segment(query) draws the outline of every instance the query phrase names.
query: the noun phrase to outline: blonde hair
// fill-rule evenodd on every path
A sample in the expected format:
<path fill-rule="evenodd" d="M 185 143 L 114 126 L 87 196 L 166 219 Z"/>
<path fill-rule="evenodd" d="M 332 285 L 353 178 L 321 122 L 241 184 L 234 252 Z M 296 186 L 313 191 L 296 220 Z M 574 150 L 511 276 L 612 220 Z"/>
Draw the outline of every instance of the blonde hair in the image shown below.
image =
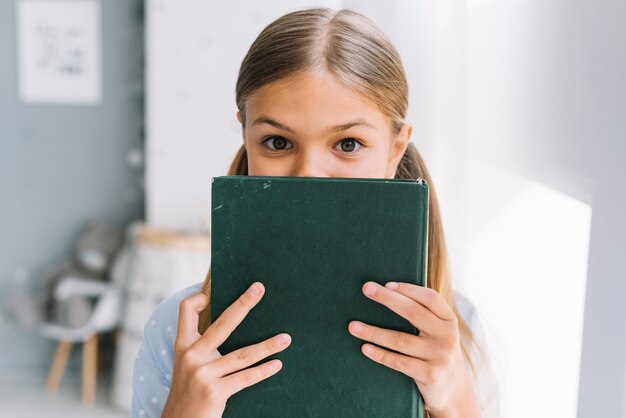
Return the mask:
<path fill-rule="evenodd" d="M 357 91 L 374 102 L 381 112 L 392 119 L 394 134 L 398 133 L 404 124 L 408 106 L 408 86 L 402 63 L 397 51 L 383 31 L 363 15 L 346 9 L 335 11 L 324 8 L 316 8 L 289 13 L 277 19 L 263 30 L 251 46 L 241 65 L 236 87 L 236 103 L 245 128 L 245 104 L 248 97 L 262 87 L 274 81 L 290 77 L 306 71 L 319 70 L 329 72 L 344 85 Z M 395 178 L 408 179 L 424 178 L 430 186 L 428 245 L 428 286 L 438 292 L 449 305 L 457 317 L 462 350 L 476 381 L 476 370 L 469 351 L 472 345 L 482 354 L 482 349 L 471 329 L 459 313 L 454 298 L 443 226 L 434 184 L 423 160 L 414 144 L 410 142 L 396 170 Z M 242 145 L 231 165 L 227 175 L 248 175 L 248 164 L 246 150 Z M 201 315 L 199 332 L 203 333 L 210 324 L 210 305 Z M 210 269 L 204 284 L 204 292 L 210 295 Z"/>

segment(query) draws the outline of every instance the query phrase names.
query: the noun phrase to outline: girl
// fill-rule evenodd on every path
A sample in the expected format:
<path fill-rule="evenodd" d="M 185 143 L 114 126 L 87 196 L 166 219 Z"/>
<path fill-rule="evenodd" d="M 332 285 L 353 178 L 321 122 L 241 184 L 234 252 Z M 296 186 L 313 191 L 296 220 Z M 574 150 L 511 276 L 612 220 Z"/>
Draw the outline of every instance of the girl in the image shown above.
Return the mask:
<path fill-rule="evenodd" d="M 485 366 L 477 336 L 482 337 L 475 310 L 466 299 L 452 289 L 442 223 L 432 180 L 415 146 L 409 142 L 413 127 L 405 120 L 408 104 L 408 85 L 398 53 L 383 32 L 364 16 L 348 10 L 311 9 L 287 14 L 266 27 L 252 45 L 242 63 L 236 87 L 237 117 L 242 126 L 243 143 L 230 168 L 228 175 L 336 177 L 426 179 L 430 186 L 430 204 L 428 288 L 402 283 L 387 282 L 384 286 L 370 281 L 362 287 L 364 296 L 384 305 L 421 330 L 418 336 L 380 328 L 353 320 L 345 331 L 363 341 L 362 353 L 370 359 L 413 378 L 424 398 L 426 410 L 430 417 L 477 417 L 492 414 L 487 409 L 497 407 L 495 389 L 479 379 Z M 283 364 L 278 359 L 250 366 L 289 347 L 290 335 L 281 334 L 224 356 L 216 350 L 264 295 L 263 283 L 256 282 L 218 318 L 210 322 L 210 273 L 205 281 L 161 302 L 146 325 L 143 345 L 135 362 L 134 375 L 133 416 L 168 417 L 221 417 L 231 395 L 279 372 Z"/>

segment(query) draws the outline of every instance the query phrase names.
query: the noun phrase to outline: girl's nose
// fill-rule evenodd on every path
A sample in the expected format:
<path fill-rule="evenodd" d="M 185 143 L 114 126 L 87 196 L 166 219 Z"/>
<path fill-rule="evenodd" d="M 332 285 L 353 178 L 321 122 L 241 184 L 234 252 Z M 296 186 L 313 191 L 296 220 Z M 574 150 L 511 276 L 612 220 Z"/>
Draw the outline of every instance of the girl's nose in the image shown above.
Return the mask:
<path fill-rule="evenodd" d="M 323 162 L 321 156 L 315 156 L 310 154 L 308 155 L 304 155 L 296 161 L 292 169 L 292 176 L 307 177 L 328 177 L 330 176 L 328 172 L 324 167 Z"/>

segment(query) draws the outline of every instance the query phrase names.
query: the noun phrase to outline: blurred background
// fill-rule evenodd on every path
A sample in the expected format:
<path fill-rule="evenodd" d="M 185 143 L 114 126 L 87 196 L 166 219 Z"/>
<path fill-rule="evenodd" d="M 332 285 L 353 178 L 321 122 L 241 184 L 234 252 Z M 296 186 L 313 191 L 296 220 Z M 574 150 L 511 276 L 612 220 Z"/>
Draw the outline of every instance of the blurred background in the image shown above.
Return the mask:
<path fill-rule="evenodd" d="M 170 293 L 203 280 L 210 262 L 210 178 L 224 174 L 241 142 L 233 93 L 240 62 L 262 28 L 284 13 L 306 7 L 350 8 L 369 16 L 390 35 L 403 59 L 410 86 L 409 120 L 414 123 L 413 140 L 428 164 L 440 197 L 456 287 L 475 304 L 487 328 L 494 366 L 501 379 L 504 417 L 626 417 L 626 173 L 626 1 L 526 0 L 250 1 L 212 2 L 193 0 L 0 0 L 0 340 L 0 416 L 15 417 L 126 417 L 130 405 L 132 364 L 146 319 L 156 304 Z"/>

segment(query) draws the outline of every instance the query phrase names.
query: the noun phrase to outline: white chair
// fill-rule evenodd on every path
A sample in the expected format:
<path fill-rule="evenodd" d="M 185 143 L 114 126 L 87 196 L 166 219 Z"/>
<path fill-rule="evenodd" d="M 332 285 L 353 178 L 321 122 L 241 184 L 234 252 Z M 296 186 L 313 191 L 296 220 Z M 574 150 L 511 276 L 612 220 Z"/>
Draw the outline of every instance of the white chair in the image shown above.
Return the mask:
<path fill-rule="evenodd" d="M 54 298 L 59 301 L 66 300 L 71 297 L 78 296 L 93 297 L 97 298 L 92 314 L 88 321 L 84 326 L 77 328 L 68 328 L 52 323 L 44 323 L 40 330 L 41 334 L 49 338 L 59 341 L 56 353 L 47 379 L 46 390 L 52 392 L 57 391 L 63 376 L 73 343 L 84 343 L 82 359 L 82 399 L 84 404 L 94 404 L 96 389 L 98 346 L 98 334 L 115 329 L 121 321 L 122 291 L 116 283 L 88 280 L 69 276 L 60 280 L 55 289 Z"/>

